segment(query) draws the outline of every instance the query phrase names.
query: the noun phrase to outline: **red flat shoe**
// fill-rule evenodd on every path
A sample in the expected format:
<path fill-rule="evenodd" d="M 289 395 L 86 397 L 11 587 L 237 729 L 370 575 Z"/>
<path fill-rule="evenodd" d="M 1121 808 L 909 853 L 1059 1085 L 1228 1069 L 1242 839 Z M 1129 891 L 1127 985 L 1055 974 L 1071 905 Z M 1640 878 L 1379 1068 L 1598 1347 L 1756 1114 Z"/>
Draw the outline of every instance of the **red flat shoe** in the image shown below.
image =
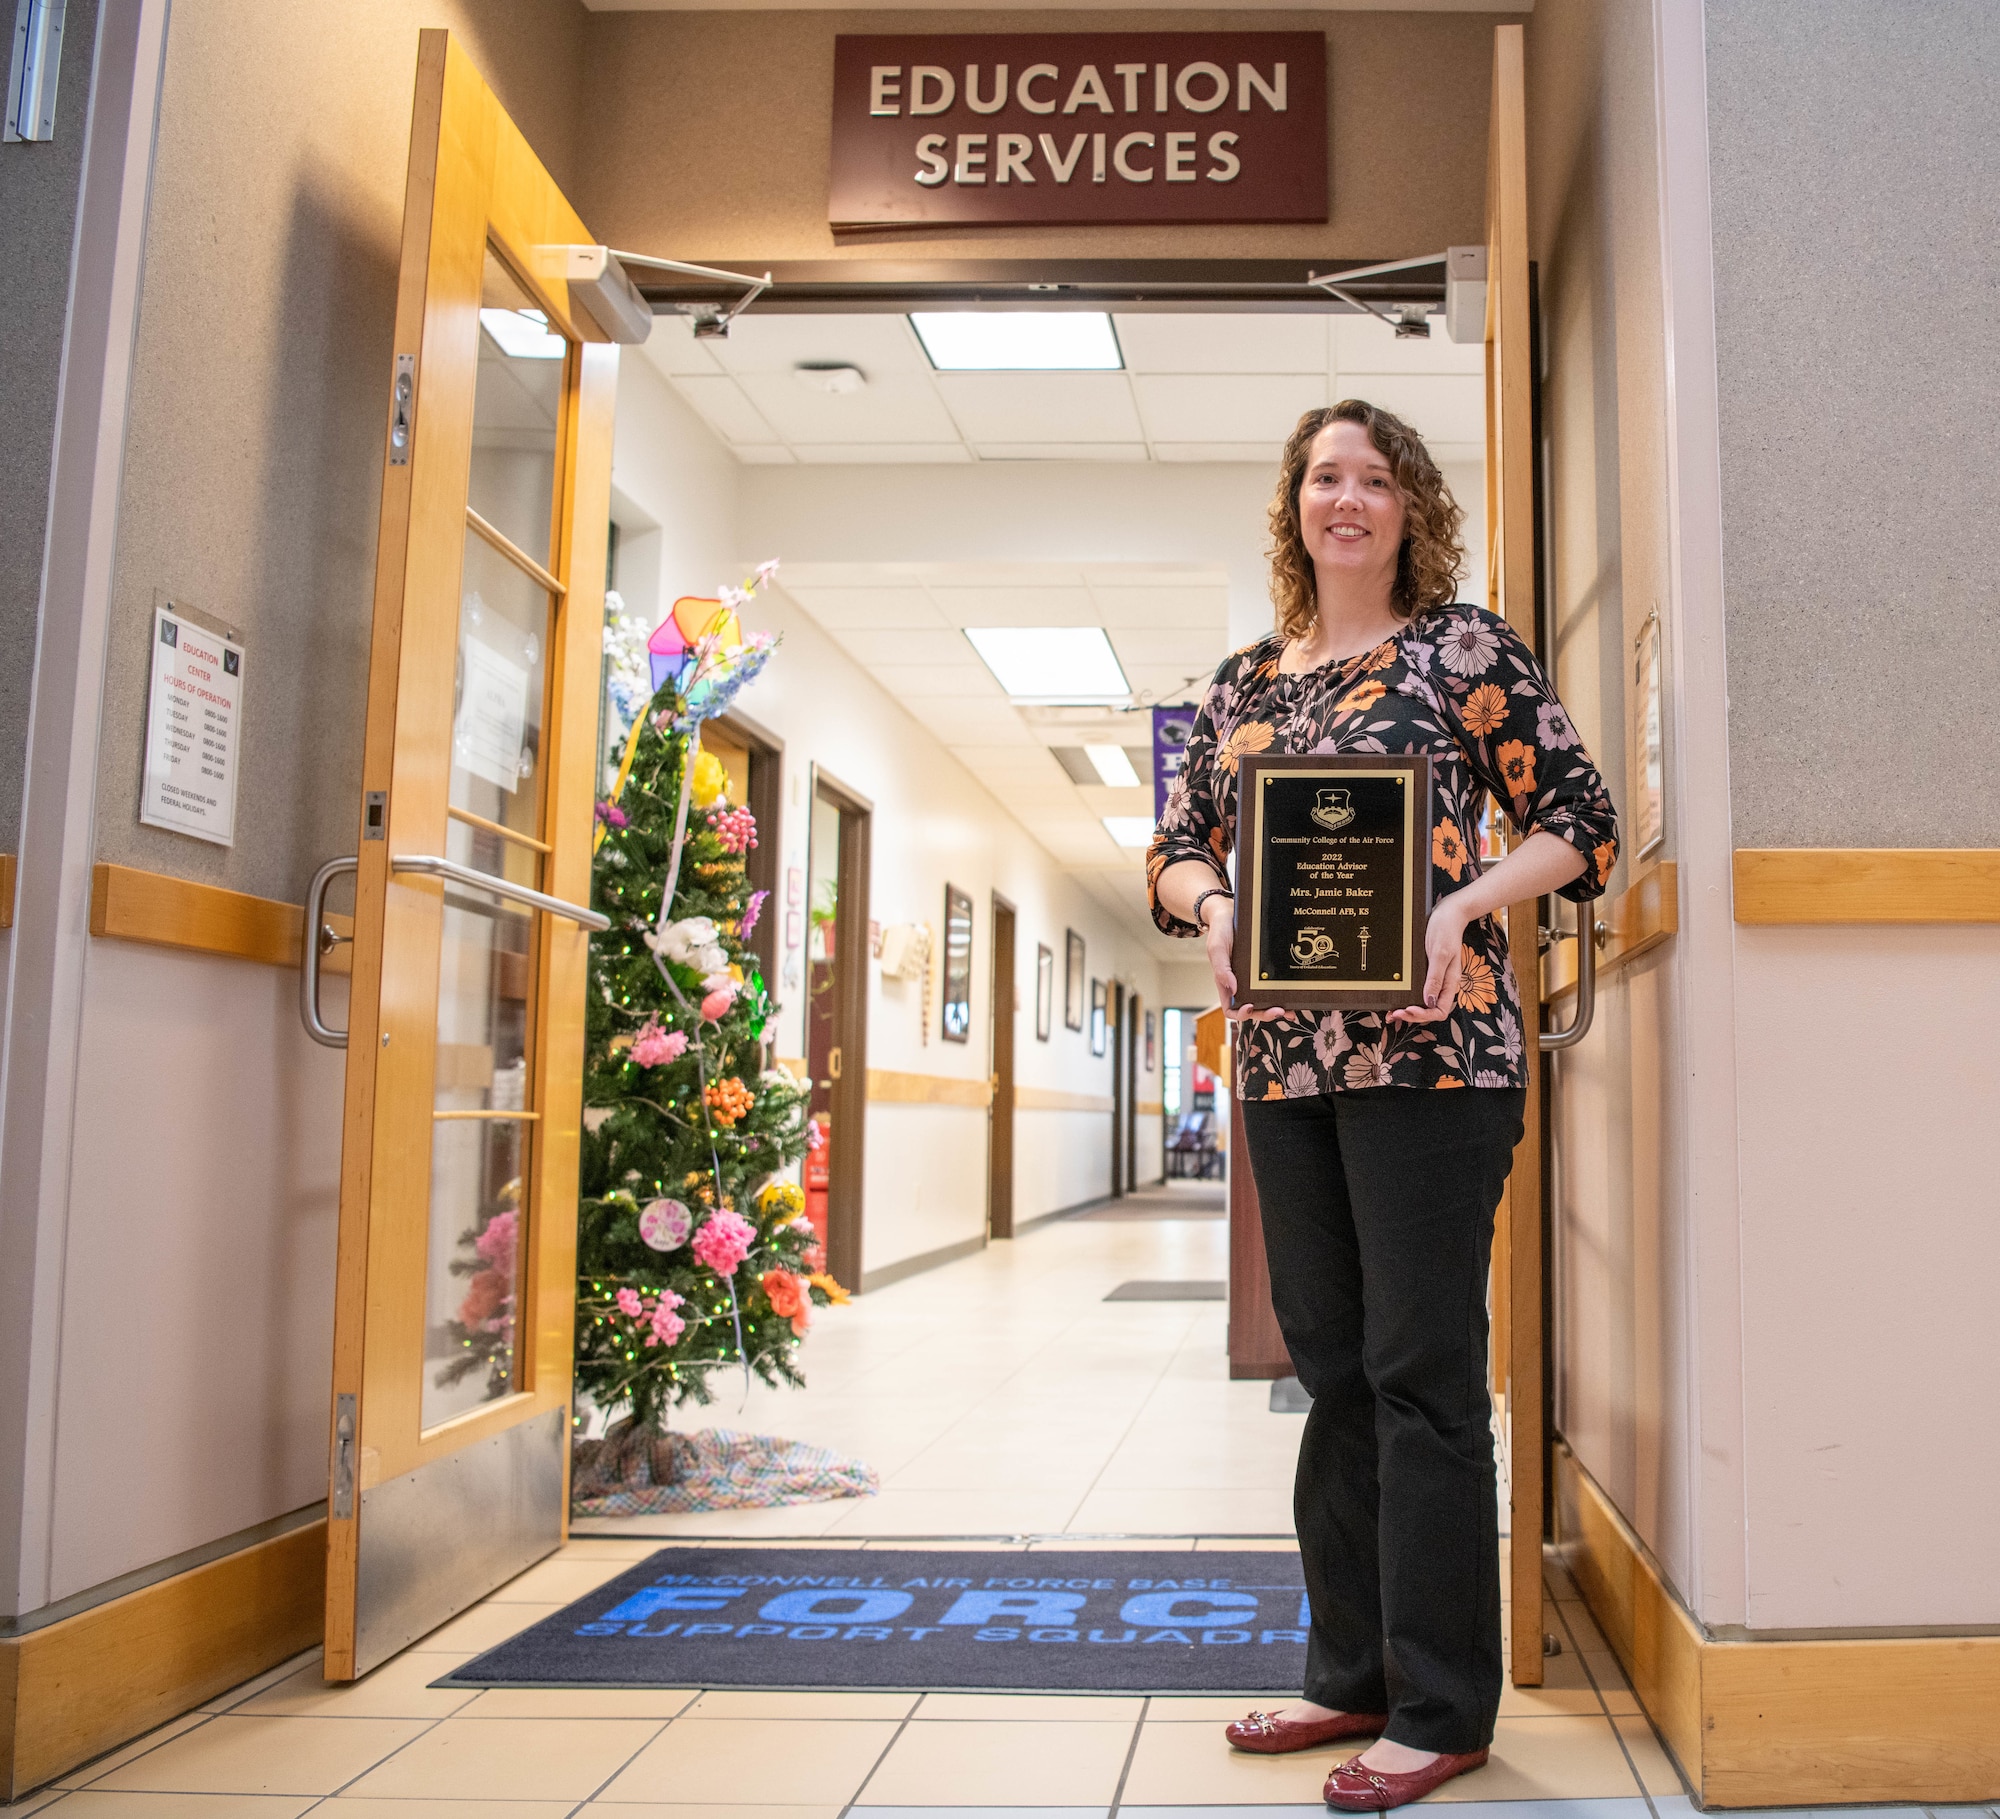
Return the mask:
<path fill-rule="evenodd" d="M 1244 1718 L 1227 1724 L 1225 1735 L 1232 1748 L 1253 1753 L 1288 1753 L 1356 1737 L 1378 1737 L 1387 1721 L 1386 1714 L 1337 1713 L 1323 1720 L 1290 1721 L 1265 1712 L 1253 1711 Z"/>
<path fill-rule="evenodd" d="M 1434 1762 L 1421 1769 L 1401 1774 L 1367 1770 L 1356 1760 L 1336 1767 L 1325 1784 L 1323 1796 L 1329 1808 L 1358 1812 L 1385 1811 L 1417 1801 L 1451 1779 L 1486 1765 L 1490 1751 L 1482 1749 L 1470 1753 L 1440 1755 Z"/>

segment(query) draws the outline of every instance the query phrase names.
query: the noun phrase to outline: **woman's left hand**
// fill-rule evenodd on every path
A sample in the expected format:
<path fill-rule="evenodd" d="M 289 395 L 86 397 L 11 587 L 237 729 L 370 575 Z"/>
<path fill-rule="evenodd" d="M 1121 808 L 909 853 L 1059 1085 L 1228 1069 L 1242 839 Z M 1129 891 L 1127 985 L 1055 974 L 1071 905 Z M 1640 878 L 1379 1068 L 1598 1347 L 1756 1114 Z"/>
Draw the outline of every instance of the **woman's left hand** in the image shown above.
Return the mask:
<path fill-rule="evenodd" d="M 1428 965 L 1423 1004 L 1389 1012 L 1389 1023 L 1416 1024 L 1436 1023 L 1449 1016 L 1455 1006 L 1462 967 L 1463 936 L 1469 919 L 1457 903 L 1459 892 L 1444 897 L 1434 908 L 1427 927 L 1425 947 Z"/>

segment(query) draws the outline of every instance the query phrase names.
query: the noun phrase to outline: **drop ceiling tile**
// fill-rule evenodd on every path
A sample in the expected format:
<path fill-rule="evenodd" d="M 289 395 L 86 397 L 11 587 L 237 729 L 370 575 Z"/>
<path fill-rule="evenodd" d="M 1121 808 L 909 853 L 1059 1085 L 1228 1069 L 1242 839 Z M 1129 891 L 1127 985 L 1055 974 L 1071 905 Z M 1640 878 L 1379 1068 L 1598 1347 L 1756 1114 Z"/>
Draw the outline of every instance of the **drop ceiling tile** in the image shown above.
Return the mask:
<path fill-rule="evenodd" d="M 716 344 L 711 341 L 698 341 L 693 337 L 691 319 L 676 313 L 655 316 L 649 338 L 643 345 L 644 356 L 664 375 L 714 375 L 721 370 L 710 350 Z"/>
<path fill-rule="evenodd" d="M 1401 373 L 1376 375 L 1368 379 L 1365 389 L 1357 386 L 1358 394 L 1409 422 L 1427 442 L 1454 443 L 1484 442 L 1484 381 L 1478 375 Z"/>
<path fill-rule="evenodd" d="M 1152 444 L 1155 460 L 1164 463 L 1189 464 L 1255 464 L 1275 471 L 1282 454 L 1282 439 L 1263 442 L 1189 442 L 1157 441 Z"/>
<path fill-rule="evenodd" d="M 733 379 L 727 377 L 677 376 L 673 381 L 676 388 L 714 430 L 728 442 L 739 445 L 774 444 L 783 440 L 752 404 Z"/>
<path fill-rule="evenodd" d="M 1455 344 L 1445 335 L 1442 315 L 1429 317 L 1432 334 L 1426 338 L 1399 339 L 1388 325 L 1369 315 L 1342 314 L 1332 317 L 1332 368 L 1339 375 L 1393 373 L 1438 374 L 1450 373 L 1484 375 L 1484 344 Z M 1350 387 L 1364 397 L 1368 395 L 1364 388 Z"/>
<path fill-rule="evenodd" d="M 802 384 L 792 372 L 741 372 L 736 380 L 763 416 L 788 442 L 848 445 L 878 444 L 960 444 L 956 427 L 927 377 L 921 376 L 886 376 L 853 393 L 835 395 Z"/>
<path fill-rule="evenodd" d="M 789 374 L 800 363 L 854 365 L 872 381 L 891 375 L 926 376 L 930 368 L 903 316 L 871 314 L 777 315 L 751 312 L 734 320 L 728 338 L 708 342 L 721 366 L 735 373 Z"/>
<path fill-rule="evenodd" d="M 933 585 L 928 591 L 945 623 L 960 626 L 1078 626 L 1098 623 L 1092 592 L 1080 586 L 1016 586 L 958 587 Z"/>
<path fill-rule="evenodd" d="M 1126 375 L 1089 373 L 936 374 L 935 382 L 966 438 L 977 443 L 1052 444 L 1070 442 L 1136 442 L 1144 439 Z"/>
<path fill-rule="evenodd" d="M 784 585 L 839 587 L 913 587 L 922 585 L 924 564 L 890 562 L 794 561 L 787 559 L 782 572 Z"/>
<path fill-rule="evenodd" d="M 924 589 L 912 587 L 832 587 L 800 584 L 787 574 L 786 591 L 828 629 L 943 627 L 946 623 Z"/>
<path fill-rule="evenodd" d="M 1015 443 L 981 442 L 974 447 L 979 460 L 986 462 L 1020 461 L 1055 462 L 1119 462 L 1144 463 L 1148 458 L 1144 443 Z"/>
<path fill-rule="evenodd" d="M 1226 564 L 1186 562 L 1164 563 L 1130 562 L 1083 563 L 1078 571 L 1082 580 L 1091 585 L 1134 586 L 1227 585 L 1228 571 Z"/>
<path fill-rule="evenodd" d="M 975 457 L 960 442 L 903 444 L 819 444 L 802 442 L 795 446 L 799 463 L 810 465 L 867 465 L 871 466 L 971 464 Z"/>
<path fill-rule="evenodd" d="M 1177 668 L 1189 664 L 1215 666 L 1226 653 L 1227 637 L 1225 628 L 1124 627 L 1111 630 L 1110 637 L 1123 665 L 1153 669 L 1171 666 Z"/>
<path fill-rule="evenodd" d="M 1116 788 L 1100 785 L 1078 786 L 1077 793 L 1094 815 L 1151 815 L 1153 810 L 1153 790 L 1149 782 L 1141 786 Z"/>
<path fill-rule="evenodd" d="M 968 741 L 952 740 L 948 746 L 963 762 L 975 767 L 992 765 L 1023 773 L 1032 771 L 1053 778 L 1062 777 L 1061 766 L 1046 746 L 1038 743 L 1026 749 L 1012 744 L 991 747 Z"/>
<path fill-rule="evenodd" d="M 885 663 L 879 662 L 870 670 L 876 681 L 901 701 L 920 696 L 941 698 L 975 698 L 1005 702 L 1006 696 L 985 664 L 975 661 L 969 664 L 950 665 Z"/>
<path fill-rule="evenodd" d="M 1324 371 L 1310 374 L 1154 375 L 1136 377 L 1133 383 L 1149 436 L 1162 441 L 1235 443 L 1284 441 L 1303 413 L 1327 403 L 1327 379 Z"/>
<path fill-rule="evenodd" d="M 1102 623 L 1109 628 L 1168 626 L 1225 628 L 1229 617 L 1227 588 L 1211 586 L 1110 586 L 1094 583 L 1089 591 Z"/>
<path fill-rule="evenodd" d="M 1324 376 L 1329 367 L 1328 315 L 1319 313 L 1169 314 L 1137 313 L 1116 315 L 1114 321 L 1128 371 L 1139 373 L 1221 374 L 1226 373 L 1305 373 Z"/>
<path fill-rule="evenodd" d="M 968 647 L 960 630 L 919 627 L 907 629 L 844 629 L 834 633 L 840 645 L 865 667 L 872 668 L 877 662 L 956 664 Z"/>
<path fill-rule="evenodd" d="M 1040 562 L 959 561 L 912 564 L 909 571 L 913 579 L 931 587 L 1017 587 L 1076 586 L 1084 584 L 1083 569 L 1072 563 Z"/>
<path fill-rule="evenodd" d="M 1003 743 L 1010 731 L 1025 737 L 1026 730 L 1004 698 L 989 700 L 953 698 L 947 699 L 918 695 L 898 698 L 900 706 L 941 738 L 972 738 L 989 743 Z"/>

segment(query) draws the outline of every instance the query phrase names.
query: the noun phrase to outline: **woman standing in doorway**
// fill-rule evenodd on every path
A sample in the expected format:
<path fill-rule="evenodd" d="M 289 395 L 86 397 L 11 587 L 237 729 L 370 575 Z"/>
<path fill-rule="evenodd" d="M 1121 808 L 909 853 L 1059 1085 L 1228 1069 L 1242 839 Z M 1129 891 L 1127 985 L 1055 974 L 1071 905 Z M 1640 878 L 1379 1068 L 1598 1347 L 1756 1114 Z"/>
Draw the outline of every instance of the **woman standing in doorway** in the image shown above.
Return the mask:
<path fill-rule="evenodd" d="M 1248 753 L 1429 752 L 1433 764 L 1432 896 L 1423 1004 L 1394 1012 L 1235 1012 L 1234 1074 L 1261 1208 L 1276 1314 L 1311 1406 L 1295 1478 L 1295 1518 L 1311 1612 L 1303 1700 L 1229 1725 L 1232 1746 L 1270 1754 L 1366 1736 L 1378 1739 L 1326 1782 L 1328 1804 L 1359 1812 L 1397 1807 L 1486 1762 L 1503 1680 L 1496 1477 L 1488 1391 L 1486 1295 L 1493 1217 L 1522 1128 L 1528 1075 L 1519 1000 L 1494 910 L 1553 891 L 1580 902 L 1602 893 L 1617 853 L 1614 807 L 1534 654 L 1498 616 L 1455 600 L 1462 517 L 1423 441 L 1397 417 L 1353 399 L 1306 415 L 1288 441 L 1270 517 L 1276 632 L 1224 661 L 1208 690 L 1147 864 L 1155 920 L 1167 933 L 1202 936 L 1223 1003 L 1232 1005 L 1235 905 L 1225 864 L 1235 839 L 1237 762 Z M 1525 837 L 1506 859 L 1481 870 L 1476 831 L 1489 793 Z"/>

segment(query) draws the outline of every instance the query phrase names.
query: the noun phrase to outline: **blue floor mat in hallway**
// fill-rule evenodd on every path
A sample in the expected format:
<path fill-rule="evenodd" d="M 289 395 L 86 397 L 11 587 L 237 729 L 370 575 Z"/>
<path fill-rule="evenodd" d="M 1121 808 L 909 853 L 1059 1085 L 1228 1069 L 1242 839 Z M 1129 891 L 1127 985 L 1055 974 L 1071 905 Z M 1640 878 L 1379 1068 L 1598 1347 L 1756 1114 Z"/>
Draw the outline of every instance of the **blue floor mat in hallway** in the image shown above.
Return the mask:
<path fill-rule="evenodd" d="M 446 1686 L 638 1687 L 665 1686 L 1170 1693 L 1261 1693 L 1302 1683 L 1306 1612 L 1299 1559 L 1292 1552 L 983 1552 L 802 1548 L 668 1548 L 436 1682 Z"/>

